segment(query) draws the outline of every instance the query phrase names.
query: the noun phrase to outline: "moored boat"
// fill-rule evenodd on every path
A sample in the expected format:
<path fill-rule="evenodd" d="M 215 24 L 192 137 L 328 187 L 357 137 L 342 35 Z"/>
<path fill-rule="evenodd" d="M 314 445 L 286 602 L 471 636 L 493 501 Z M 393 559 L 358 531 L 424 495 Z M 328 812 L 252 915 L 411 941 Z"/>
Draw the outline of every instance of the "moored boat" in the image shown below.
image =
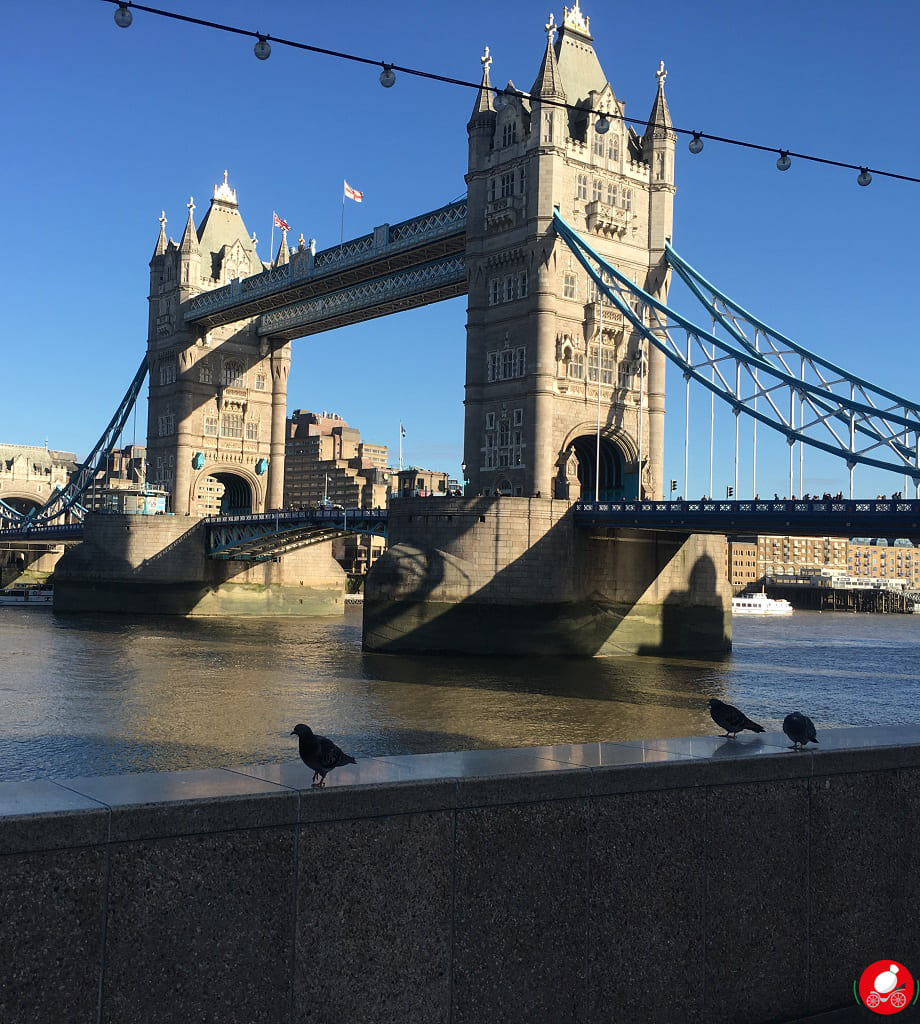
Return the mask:
<path fill-rule="evenodd" d="M 786 599 L 771 599 L 764 593 L 742 594 L 732 598 L 732 614 L 765 615 L 791 615 L 794 609 Z"/>
<path fill-rule="evenodd" d="M 46 607 L 51 608 L 53 600 L 53 590 L 48 587 L 13 587 L 6 590 L 0 590 L 0 606 Z"/>

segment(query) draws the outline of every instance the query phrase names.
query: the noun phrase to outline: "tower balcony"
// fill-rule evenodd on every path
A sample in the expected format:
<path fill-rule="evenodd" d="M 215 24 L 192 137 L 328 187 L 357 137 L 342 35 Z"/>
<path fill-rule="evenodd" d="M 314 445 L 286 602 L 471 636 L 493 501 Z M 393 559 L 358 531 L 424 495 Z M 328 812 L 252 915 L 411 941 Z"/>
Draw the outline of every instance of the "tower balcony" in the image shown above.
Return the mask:
<path fill-rule="evenodd" d="M 522 221 L 524 216 L 526 196 L 521 195 L 512 195 L 487 202 L 485 212 L 485 230 L 505 230 L 514 226 Z"/>
<path fill-rule="evenodd" d="M 595 200 L 586 204 L 586 225 L 589 232 L 611 236 L 622 236 L 627 228 L 629 217 L 629 211 L 604 203 L 599 200 Z"/>

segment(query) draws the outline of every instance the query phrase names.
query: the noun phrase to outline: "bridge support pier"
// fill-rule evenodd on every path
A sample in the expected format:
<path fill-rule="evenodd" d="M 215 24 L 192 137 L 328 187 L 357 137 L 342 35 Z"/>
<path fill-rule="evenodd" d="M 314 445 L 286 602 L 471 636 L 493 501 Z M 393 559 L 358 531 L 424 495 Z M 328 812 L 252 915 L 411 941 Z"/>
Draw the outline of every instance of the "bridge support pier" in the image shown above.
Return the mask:
<path fill-rule="evenodd" d="M 205 556 L 205 523 L 197 518 L 172 516 L 87 515 L 83 542 L 68 551 L 57 564 L 54 580 L 54 611 L 205 616 L 287 616 L 343 614 L 346 574 L 331 554 L 331 542 L 321 543 L 287 554 L 278 562 L 219 561 Z"/>
<path fill-rule="evenodd" d="M 544 499 L 473 498 L 469 499 L 405 499 L 391 502 L 388 528 L 389 548 L 369 572 L 365 588 L 363 641 L 365 649 L 383 652 L 439 651 L 478 654 L 579 656 L 693 654 L 725 652 L 731 645 L 731 591 L 722 571 L 725 538 L 656 531 L 574 527 L 569 502 Z"/>

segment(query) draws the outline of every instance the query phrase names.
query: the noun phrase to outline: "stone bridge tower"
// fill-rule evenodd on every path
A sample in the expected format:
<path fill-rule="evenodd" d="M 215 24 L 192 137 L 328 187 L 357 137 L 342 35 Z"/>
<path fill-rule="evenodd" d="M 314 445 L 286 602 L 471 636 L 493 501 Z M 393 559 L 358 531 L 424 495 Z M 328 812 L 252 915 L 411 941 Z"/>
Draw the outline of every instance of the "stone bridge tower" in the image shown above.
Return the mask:
<path fill-rule="evenodd" d="M 189 201 L 187 222 L 179 245 L 166 237 L 164 215 L 150 267 L 148 354 L 150 377 L 148 412 L 148 481 L 171 492 L 173 511 L 179 515 L 201 516 L 221 512 L 258 512 L 282 506 L 287 378 L 290 364 L 290 342 L 271 342 L 257 336 L 254 317 L 204 332 L 183 322 L 183 305 L 196 294 L 266 270 L 256 253 L 256 235 L 249 237 L 239 211 L 235 189 L 230 188 L 225 171 L 223 183 L 216 185 L 210 207 L 197 229 L 194 222 L 194 201 Z M 288 247 L 283 238 L 277 262 L 287 261 Z"/>
<path fill-rule="evenodd" d="M 484 55 L 482 84 L 469 124 L 467 258 L 469 278 L 464 455 L 469 493 L 570 498 L 662 497 L 664 398 L 664 355 L 644 344 L 608 301 L 601 304 L 592 282 L 551 227 L 554 207 L 612 263 L 646 289 L 666 300 L 668 278 L 662 254 L 672 231 L 675 137 L 664 91 L 666 73 L 662 62 L 648 127 L 641 136 L 622 120 L 626 108 L 607 80 L 594 51 L 588 20 L 575 1 L 558 27 L 550 14 L 545 51 L 528 99 L 511 84 L 495 103 L 491 89 L 489 49 Z M 607 133 L 596 132 L 599 113 L 611 114 Z"/>

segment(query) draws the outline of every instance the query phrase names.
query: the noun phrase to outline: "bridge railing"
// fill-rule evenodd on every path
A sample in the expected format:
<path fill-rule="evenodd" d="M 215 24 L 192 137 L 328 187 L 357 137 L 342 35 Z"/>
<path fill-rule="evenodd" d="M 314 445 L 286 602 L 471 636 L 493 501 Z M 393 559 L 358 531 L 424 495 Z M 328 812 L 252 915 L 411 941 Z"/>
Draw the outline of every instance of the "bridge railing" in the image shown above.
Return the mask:
<path fill-rule="evenodd" d="M 739 500 L 702 499 L 695 501 L 661 501 L 635 500 L 604 502 L 575 502 L 574 513 L 634 513 L 654 515 L 658 514 L 693 513 L 782 513 L 786 514 L 871 513 L 886 514 L 899 513 L 920 514 L 920 500 L 905 499 L 805 500 Z"/>
<path fill-rule="evenodd" d="M 209 525 L 250 524 L 254 525 L 302 521 L 307 519 L 319 522 L 336 521 L 344 517 L 386 521 L 388 514 L 387 509 L 364 509 L 355 507 L 346 509 L 322 508 L 317 509 L 287 510 L 273 512 L 233 515 L 223 515 L 207 517 L 203 521 Z"/>
<path fill-rule="evenodd" d="M 193 321 L 205 315 L 223 310 L 253 299 L 283 291 L 291 285 L 315 276 L 324 276 L 366 262 L 372 257 L 391 255 L 465 230 L 467 203 L 465 199 L 395 225 L 382 225 L 369 234 L 319 252 L 312 258 L 296 258 L 283 267 L 275 267 L 253 276 L 233 281 L 228 285 L 199 294 L 190 300 L 184 315 L 186 320 Z"/>

